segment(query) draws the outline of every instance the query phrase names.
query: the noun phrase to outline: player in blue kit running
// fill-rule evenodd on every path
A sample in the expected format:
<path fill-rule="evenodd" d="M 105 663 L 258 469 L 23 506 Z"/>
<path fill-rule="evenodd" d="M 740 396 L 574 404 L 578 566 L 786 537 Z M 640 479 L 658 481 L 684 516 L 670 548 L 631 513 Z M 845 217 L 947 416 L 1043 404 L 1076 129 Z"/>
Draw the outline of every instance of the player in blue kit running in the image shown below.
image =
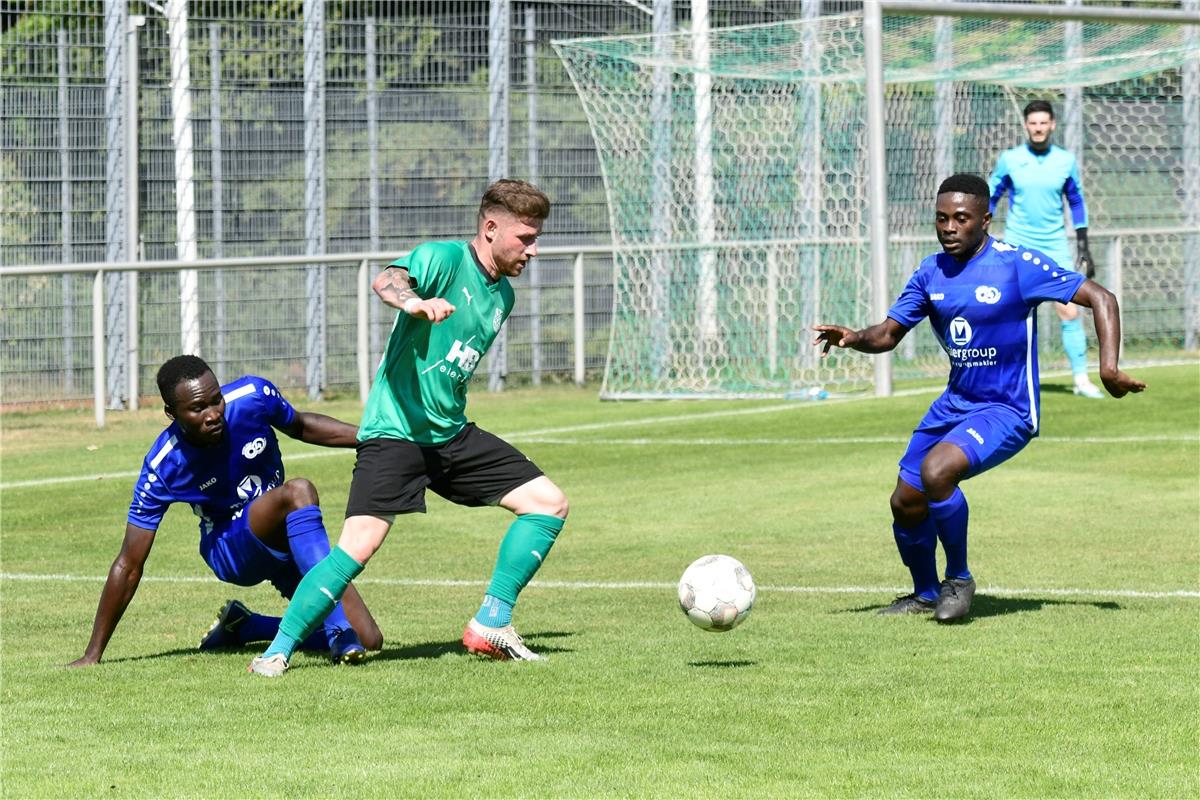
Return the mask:
<path fill-rule="evenodd" d="M 1113 294 L 1078 272 L 1065 270 L 1044 253 L 996 240 L 989 235 L 988 184 L 976 175 L 960 174 L 946 179 L 937 190 L 935 228 L 944 252 L 924 258 L 882 323 L 857 331 L 837 325 L 815 325 L 815 342 L 826 356 L 833 346 L 869 353 L 891 352 L 910 329 L 927 316 L 951 363 L 948 385 L 919 423 L 899 464 L 899 477 L 890 501 L 894 536 L 902 560 L 912 575 L 914 590 L 880 611 L 884 614 L 932 613 L 939 622 L 966 617 L 976 586 L 967 564 L 968 504 L 958 484 L 1013 457 L 1039 432 L 1039 415 L 1036 308 L 1043 301 L 1074 302 L 1093 310 L 1100 352 L 1100 378 L 1114 398 L 1146 387 L 1117 368 L 1120 336 L 1119 308 Z M 946 558 L 945 580 L 938 582 L 936 547 L 940 538 Z"/>
<path fill-rule="evenodd" d="M 158 437 L 146 456 L 134 489 L 124 541 L 103 588 L 86 653 L 69 666 L 97 663 L 137 588 L 159 524 L 171 503 L 187 503 L 200 519 L 200 554 L 219 580 L 247 587 L 268 580 L 289 600 L 304 573 L 330 553 L 330 548 L 314 484 L 302 478 L 286 480 L 275 429 L 308 443 L 334 447 L 354 447 L 357 428 L 322 414 L 296 411 L 269 380 L 248 375 L 221 387 L 205 361 L 186 354 L 166 361 L 156 377 L 170 424 Z M 328 648 L 335 663 L 357 663 L 365 657 L 365 648 L 380 649 L 383 637 L 357 591 L 350 587 L 344 598 L 303 646 L 309 649 Z M 268 640 L 276 635 L 280 619 L 253 614 L 237 601 L 229 602 L 202 641 L 201 648 Z"/>
<path fill-rule="evenodd" d="M 1028 140 L 1025 144 L 1002 152 L 989 179 L 990 198 L 989 211 L 993 213 L 1006 192 L 1011 193 L 1003 241 L 1042 251 L 1061 268 L 1070 269 L 1072 263 L 1064 223 L 1064 195 L 1069 206 L 1077 244 L 1079 269 L 1089 278 L 1094 277 L 1094 265 L 1088 246 L 1088 219 L 1080 174 L 1075 155 L 1049 141 L 1056 126 L 1053 109 L 1049 102 L 1035 99 L 1023 109 L 1023 118 Z M 1104 394 L 1089 380 L 1087 372 L 1087 342 L 1078 306 L 1059 302 L 1055 307 L 1061 322 L 1062 343 L 1073 373 L 1075 395 L 1099 400 Z"/>

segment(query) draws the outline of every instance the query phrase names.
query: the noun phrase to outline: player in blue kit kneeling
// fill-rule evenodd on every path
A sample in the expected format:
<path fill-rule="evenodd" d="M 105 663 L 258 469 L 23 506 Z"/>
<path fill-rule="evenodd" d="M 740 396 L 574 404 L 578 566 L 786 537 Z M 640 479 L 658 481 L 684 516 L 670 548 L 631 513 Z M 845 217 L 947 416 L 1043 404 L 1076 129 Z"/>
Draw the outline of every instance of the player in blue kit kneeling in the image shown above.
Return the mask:
<path fill-rule="evenodd" d="M 122 547 L 107 576 L 85 654 L 68 666 L 97 664 L 138 586 L 159 525 L 170 503 L 187 503 L 200 519 L 200 554 L 218 580 L 246 587 L 269 580 L 284 597 L 290 599 L 303 574 L 331 552 L 315 486 L 303 477 L 286 480 L 275 429 L 308 443 L 334 447 L 355 447 L 358 428 L 325 415 L 294 410 L 271 381 L 248 375 L 221 387 L 208 365 L 197 356 L 183 355 L 168 360 L 158 371 L 157 382 L 170 423 L 148 451 L 135 486 Z M 306 649 L 328 649 L 334 663 L 358 663 L 368 650 L 382 647 L 382 634 L 356 590 L 352 587 L 304 645 Z M 279 618 L 254 614 L 237 600 L 228 602 L 201 641 L 201 649 L 273 639 L 278 630 Z"/>
<path fill-rule="evenodd" d="M 1144 390 L 1145 385 L 1117 368 L 1120 337 L 1119 309 L 1113 293 L 1081 274 L 1063 268 L 1042 252 L 1005 243 L 989 236 L 989 186 L 981 177 L 961 173 L 945 180 L 937 191 L 935 227 L 943 252 L 924 258 L 882 323 L 857 331 L 839 325 L 815 325 L 816 343 L 826 356 L 833 346 L 878 354 L 894 349 L 909 330 L 927 316 L 951 363 L 948 385 L 919 423 L 902 458 L 896 487 L 890 499 L 894 535 L 902 560 L 912 575 L 914 590 L 880 611 L 884 614 L 932 613 L 939 622 L 952 621 L 967 616 L 976 585 L 967 564 L 968 504 L 958 484 L 1013 457 L 1038 433 L 1040 412 L 1036 307 L 1042 302 L 1075 303 L 1093 310 L 1100 352 L 1100 378 L 1113 398 Z M 940 539 L 946 558 L 945 580 L 938 582 L 935 547 Z"/>

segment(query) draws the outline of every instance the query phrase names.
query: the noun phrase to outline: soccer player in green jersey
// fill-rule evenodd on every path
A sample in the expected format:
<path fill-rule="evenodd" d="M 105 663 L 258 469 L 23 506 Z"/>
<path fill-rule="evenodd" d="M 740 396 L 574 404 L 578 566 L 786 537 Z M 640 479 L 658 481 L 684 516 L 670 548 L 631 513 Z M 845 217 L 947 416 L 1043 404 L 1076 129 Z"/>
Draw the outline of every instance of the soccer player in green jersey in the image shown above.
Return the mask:
<path fill-rule="evenodd" d="M 343 530 L 336 548 L 301 581 L 270 646 L 250 663 L 249 672 L 273 678 L 283 674 L 294 649 L 327 614 L 384 541 L 396 515 L 424 511 L 426 487 L 454 503 L 467 506 L 502 506 L 517 515 L 501 542 L 494 572 L 479 610 L 466 626 L 462 640 L 469 652 L 499 660 L 542 660 L 524 644 L 510 622 L 517 597 L 543 562 L 565 522 L 569 508 L 565 495 L 537 466 L 510 444 L 466 421 L 466 385 L 512 309 L 515 295 L 508 279 L 518 277 L 537 250 L 537 240 L 551 207 L 544 193 L 523 181 L 499 180 L 487 188 L 480 205 L 476 236 L 470 241 L 425 242 L 381 272 L 372 286 L 383 302 L 400 310 L 375 378 L 359 428 L 357 454 Z"/>

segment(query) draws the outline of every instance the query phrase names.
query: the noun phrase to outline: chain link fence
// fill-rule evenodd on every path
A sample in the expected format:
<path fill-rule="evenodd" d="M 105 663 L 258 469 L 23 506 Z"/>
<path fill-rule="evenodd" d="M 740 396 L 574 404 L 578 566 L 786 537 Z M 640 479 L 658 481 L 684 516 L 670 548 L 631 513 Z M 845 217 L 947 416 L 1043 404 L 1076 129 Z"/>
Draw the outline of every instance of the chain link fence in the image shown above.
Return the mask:
<path fill-rule="evenodd" d="M 539 184 L 555 203 L 543 240 L 544 245 L 611 243 L 599 163 L 577 95 L 549 42 L 562 37 L 650 32 L 654 2 L 438 0 L 383 4 L 341 0 L 167 0 L 161 3 L 34 0 L 5 5 L 0 17 L 0 265 L 112 262 L 140 259 L 209 258 L 405 250 L 426 239 L 470 237 L 479 197 L 495 170 Z M 349 267 L 333 264 L 285 270 L 105 274 L 105 323 L 108 406 L 135 404 L 137 394 L 152 394 L 157 365 L 184 346 L 220 365 L 223 378 L 253 369 L 312 395 L 355 388 Z M 92 396 L 91 281 L 88 275 L 0 277 L 0 392 L 5 403 Z M 491 384 L 569 379 L 574 374 L 563 319 L 572 313 L 572 260 L 544 259 L 533 276 L 522 279 L 499 364 L 485 363 Z M 602 369 L 607 338 L 611 264 L 588 258 L 588 371 Z M 712 0 L 713 17 L 725 25 L 785 19 L 792 3 Z M 371 359 L 376 362 L 393 318 L 386 308 L 372 310 Z M 691 3 L 658 1 L 676 25 L 687 25 Z M 537 318 L 528 301 L 537 294 Z"/>

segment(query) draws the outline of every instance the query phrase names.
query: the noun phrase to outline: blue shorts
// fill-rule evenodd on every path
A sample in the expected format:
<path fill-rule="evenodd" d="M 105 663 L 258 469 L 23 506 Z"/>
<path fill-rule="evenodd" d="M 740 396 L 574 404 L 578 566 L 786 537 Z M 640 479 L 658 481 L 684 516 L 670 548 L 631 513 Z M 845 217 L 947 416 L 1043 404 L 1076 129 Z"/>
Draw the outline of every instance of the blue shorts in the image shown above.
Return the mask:
<path fill-rule="evenodd" d="M 276 551 L 268 547 L 250 531 L 247 507 L 240 516 L 227 522 L 217 524 L 209 534 L 201 538 L 200 553 L 216 577 L 221 581 L 242 586 L 252 586 L 269 580 L 283 592 L 286 585 L 294 588 L 299 579 L 299 573 L 289 553 Z"/>
<path fill-rule="evenodd" d="M 958 446 L 967 456 L 969 468 L 965 478 L 970 478 L 1004 462 L 1022 450 L 1033 437 L 1028 425 L 1018 414 L 1010 409 L 998 405 L 981 408 L 955 421 L 947 422 L 930 422 L 924 419 L 913 434 L 908 447 L 899 463 L 899 476 L 903 481 L 921 491 L 925 490 L 921 479 L 921 463 L 932 448 L 939 443 L 947 442 Z"/>

